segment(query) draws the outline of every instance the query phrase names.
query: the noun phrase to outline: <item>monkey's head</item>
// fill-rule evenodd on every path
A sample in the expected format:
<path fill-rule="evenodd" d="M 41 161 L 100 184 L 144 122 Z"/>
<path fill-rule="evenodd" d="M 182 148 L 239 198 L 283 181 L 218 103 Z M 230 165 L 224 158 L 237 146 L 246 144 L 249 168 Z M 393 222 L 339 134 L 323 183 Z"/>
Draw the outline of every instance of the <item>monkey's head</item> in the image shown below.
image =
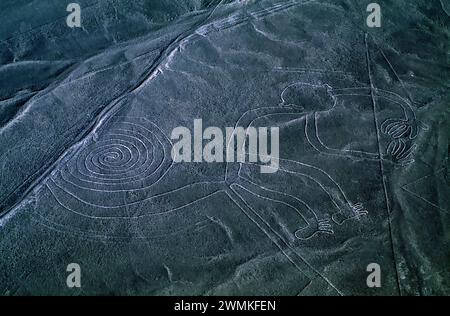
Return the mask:
<path fill-rule="evenodd" d="M 294 83 L 285 88 L 281 95 L 282 103 L 281 105 L 286 106 L 292 106 L 303 107 L 306 112 L 312 112 L 323 111 L 331 109 L 335 104 L 335 100 L 331 93 L 332 88 L 328 85 L 315 85 L 307 83 Z"/>

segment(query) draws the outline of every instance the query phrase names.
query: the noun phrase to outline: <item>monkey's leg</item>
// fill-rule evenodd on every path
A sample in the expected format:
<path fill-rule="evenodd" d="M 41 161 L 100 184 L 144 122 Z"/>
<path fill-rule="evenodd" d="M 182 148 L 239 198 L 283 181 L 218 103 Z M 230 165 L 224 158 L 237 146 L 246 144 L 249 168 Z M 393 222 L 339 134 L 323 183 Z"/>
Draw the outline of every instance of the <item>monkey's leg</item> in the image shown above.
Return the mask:
<path fill-rule="evenodd" d="M 268 187 L 261 185 L 243 177 L 239 177 L 231 186 L 233 188 L 238 188 L 257 197 L 265 200 L 277 202 L 289 207 L 292 211 L 297 213 L 306 222 L 305 226 L 300 228 L 293 232 L 294 236 L 298 239 L 305 240 L 309 239 L 319 233 L 333 234 L 334 232 L 332 228 L 331 220 L 329 214 L 318 214 L 304 201 L 292 195 L 268 188 Z"/>
<path fill-rule="evenodd" d="M 338 183 L 327 173 L 318 167 L 295 161 L 280 159 L 280 169 L 288 173 L 306 178 L 316 183 L 329 197 L 338 210 L 332 217 L 337 224 L 342 225 L 345 221 L 363 216 L 368 214 L 361 203 L 352 203 L 347 197 L 345 193 Z"/>

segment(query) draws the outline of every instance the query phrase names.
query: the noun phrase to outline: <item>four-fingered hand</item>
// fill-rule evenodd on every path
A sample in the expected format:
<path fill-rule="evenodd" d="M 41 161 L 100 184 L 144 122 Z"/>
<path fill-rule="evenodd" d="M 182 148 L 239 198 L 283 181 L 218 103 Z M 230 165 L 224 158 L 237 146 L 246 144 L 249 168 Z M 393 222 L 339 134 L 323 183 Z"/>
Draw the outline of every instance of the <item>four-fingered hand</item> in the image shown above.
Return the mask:
<path fill-rule="evenodd" d="M 413 118 L 407 119 L 387 119 L 381 126 L 381 131 L 392 138 L 387 147 L 385 157 L 397 164 L 405 165 L 413 162 L 411 155 L 417 146 L 411 143 L 417 136 L 419 127 L 426 129 L 428 128 Z"/>
<path fill-rule="evenodd" d="M 417 138 L 418 130 L 418 123 L 414 120 L 390 119 L 384 122 L 381 127 L 382 132 L 390 136 L 394 139 L 406 138 L 413 139 Z"/>
<path fill-rule="evenodd" d="M 393 162 L 403 164 L 407 164 L 412 162 L 413 160 L 411 157 L 411 155 L 417 146 L 410 144 L 410 141 L 406 141 L 403 139 L 395 139 L 389 143 L 386 152 L 386 156 L 390 158 Z"/>

